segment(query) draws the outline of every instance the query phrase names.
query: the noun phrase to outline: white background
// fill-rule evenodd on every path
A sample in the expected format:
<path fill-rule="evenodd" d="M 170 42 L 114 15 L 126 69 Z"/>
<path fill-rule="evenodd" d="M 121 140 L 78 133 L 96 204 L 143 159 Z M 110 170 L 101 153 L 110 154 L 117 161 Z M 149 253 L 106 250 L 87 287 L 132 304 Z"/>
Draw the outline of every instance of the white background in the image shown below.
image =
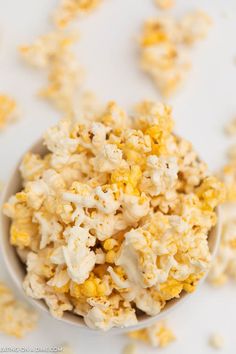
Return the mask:
<path fill-rule="evenodd" d="M 222 127 L 236 112 L 235 88 L 236 84 L 236 0 L 176 0 L 177 5 L 171 12 L 177 15 L 182 15 L 188 10 L 198 8 L 206 10 L 214 20 L 214 24 L 207 39 L 199 43 L 193 53 L 193 69 L 184 87 L 170 102 L 174 109 L 174 115 L 176 122 L 176 131 L 191 140 L 202 157 L 208 162 L 211 169 L 218 169 L 224 161 L 226 148 L 228 143 L 222 132 Z M 81 33 L 81 40 L 77 48 L 79 60 L 87 70 L 87 87 L 93 89 L 103 101 L 114 99 L 125 108 L 129 109 L 139 100 L 145 98 L 160 99 L 154 87 L 147 77 L 139 70 L 136 40 L 143 20 L 159 13 L 152 4 L 152 0 L 104 0 L 104 5 L 96 12 L 78 23 Z M 60 115 L 49 106 L 35 97 L 35 93 L 43 84 L 43 74 L 26 66 L 19 58 L 16 48 L 21 44 L 31 42 L 38 36 L 50 30 L 50 15 L 58 2 L 53 0 L 0 0 L 0 92 L 6 92 L 13 95 L 21 105 L 22 117 L 20 122 L 12 126 L 0 135 L 0 178 L 6 182 L 12 168 L 23 153 L 44 131 L 48 127 L 58 120 Z M 236 285 L 231 284 L 216 290 L 205 284 L 188 302 L 170 316 L 169 323 L 173 328 L 178 338 L 176 342 L 162 352 L 170 354 L 187 354 L 214 353 L 207 343 L 209 335 L 214 332 L 220 332 L 225 338 L 225 346 L 221 353 L 235 354 L 236 350 Z M 13 345 L 18 346 L 55 346 L 67 341 L 72 345 L 76 353 L 119 354 L 127 340 L 124 336 L 91 336 L 42 314 L 38 330 L 19 341 L 0 334 L 0 347 Z M 1 277 L 14 287 L 4 266 L 0 263 Z M 138 353 L 153 353 L 157 351 L 140 345 Z"/>

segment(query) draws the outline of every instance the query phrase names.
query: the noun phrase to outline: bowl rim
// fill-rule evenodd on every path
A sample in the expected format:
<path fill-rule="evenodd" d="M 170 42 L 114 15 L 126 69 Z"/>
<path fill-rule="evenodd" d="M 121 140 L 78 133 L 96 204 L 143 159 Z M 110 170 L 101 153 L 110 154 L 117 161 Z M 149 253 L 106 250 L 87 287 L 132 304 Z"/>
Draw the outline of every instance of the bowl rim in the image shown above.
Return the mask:
<path fill-rule="evenodd" d="M 46 154 L 47 150 L 43 143 L 43 139 L 41 138 L 22 154 L 21 157 L 11 170 L 10 176 L 1 194 L 0 203 L 0 230 L 2 235 L 2 239 L 0 243 L 0 247 L 3 259 L 7 269 L 12 279 L 21 293 L 23 292 L 25 297 L 31 304 L 50 316 L 50 317 L 54 318 L 50 313 L 49 309 L 44 300 L 35 299 L 28 296 L 24 292 L 22 284 L 25 273 L 25 268 L 16 252 L 15 247 L 12 246 L 9 241 L 9 232 L 10 218 L 4 215 L 2 211 L 3 204 L 8 200 L 10 196 L 20 190 L 20 173 L 19 168 L 23 157 L 26 153 L 31 152 L 36 153 L 41 155 Z M 126 327 L 114 327 L 105 332 L 98 329 L 92 329 L 87 326 L 81 316 L 68 312 L 64 313 L 63 318 L 55 318 L 61 322 L 75 326 L 86 332 L 103 334 L 107 333 L 112 334 L 119 334 L 143 328 L 149 326 L 167 316 L 173 311 L 194 295 L 198 291 L 208 274 L 208 270 L 201 279 L 194 294 L 184 292 L 180 294 L 179 298 L 168 301 L 165 307 L 161 311 L 160 313 L 154 316 L 143 315 L 143 319 L 138 319 L 138 322 L 134 325 Z M 216 209 L 217 219 L 217 224 L 212 229 L 209 234 L 210 240 L 210 251 L 212 259 L 215 257 L 219 246 L 221 233 L 221 209 L 219 205 Z M 18 182 L 16 187 L 15 180 Z M 213 237 L 210 236 L 214 233 Z"/>

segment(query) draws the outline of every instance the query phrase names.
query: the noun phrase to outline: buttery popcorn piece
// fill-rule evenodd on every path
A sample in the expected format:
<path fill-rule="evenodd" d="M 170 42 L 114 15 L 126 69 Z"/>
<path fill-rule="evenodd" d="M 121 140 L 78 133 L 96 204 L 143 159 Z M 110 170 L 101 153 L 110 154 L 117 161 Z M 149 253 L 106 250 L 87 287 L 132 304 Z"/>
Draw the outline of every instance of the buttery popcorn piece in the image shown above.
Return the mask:
<path fill-rule="evenodd" d="M 151 76 L 160 92 L 163 96 L 168 96 L 175 92 L 179 86 L 183 83 L 187 74 L 191 67 L 190 52 L 190 47 L 199 40 L 205 38 L 211 23 L 210 18 L 203 12 L 198 11 L 185 15 L 181 20 L 176 21 L 170 17 L 161 17 L 157 19 L 153 19 L 149 20 L 145 23 L 140 45 L 141 47 L 141 68 Z"/>
<path fill-rule="evenodd" d="M 61 0 L 61 3 L 55 14 L 55 21 L 56 25 L 60 28 L 63 28 L 67 26 L 74 20 L 75 20 L 78 15 L 82 14 L 87 13 L 95 9 L 101 2 L 101 0 Z"/>
<path fill-rule="evenodd" d="M 173 7 L 175 3 L 174 0 L 155 0 L 155 4 L 161 9 L 165 9 L 163 10 L 169 9 Z"/>
<path fill-rule="evenodd" d="M 224 346 L 224 338 L 219 334 L 215 333 L 211 335 L 209 339 L 209 344 L 212 348 L 217 349 L 222 349 Z"/>
<path fill-rule="evenodd" d="M 27 295 L 45 301 L 54 317 L 62 317 L 66 310 L 84 318 L 85 323 L 91 328 L 107 330 L 113 327 L 128 327 L 138 322 L 138 309 L 151 316 L 158 314 L 169 300 L 180 297 L 183 292 L 193 292 L 209 267 L 211 259 L 208 242 L 209 231 L 217 223 L 215 209 L 224 197 L 224 186 L 214 177 L 209 176 L 206 166 L 199 158 L 190 144 L 173 133 L 173 121 L 170 107 L 146 101 L 138 105 L 133 115 L 129 116 L 113 102 L 91 119 L 78 122 L 64 119 L 45 133 L 44 142 L 48 150 L 45 156 L 29 153 L 24 157 L 20 168 L 23 188 L 4 205 L 4 211 L 12 220 L 10 231 L 10 241 L 25 264 L 27 272 L 23 286 Z M 168 337 L 160 328 L 160 345 L 164 345 Z"/>
<path fill-rule="evenodd" d="M 16 120 L 18 116 L 17 107 L 15 100 L 8 96 L 3 94 L 0 94 L 0 131 L 4 129 L 8 124 Z"/>
<path fill-rule="evenodd" d="M 166 326 L 165 322 L 162 321 L 155 324 L 149 327 L 140 330 L 129 332 L 128 335 L 130 338 L 143 341 L 148 344 L 154 347 L 158 347 L 163 348 L 167 346 L 176 339 L 176 338 L 171 329 Z"/>
<path fill-rule="evenodd" d="M 124 348 L 122 354 L 136 354 L 137 352 L 137 346 L 133 343 L 128 343 Z"/>
<path fill-rule="evenodd" d="M 37 39 L 33 44 L 20 47 L 20 52 L 25 61 L 38 68 L 44 69 L 48 76 L 48 85 L 40 90 L 39 95 L 53 103 L 55 106 L 69 117 L 74 117 L 77 102 L 83 100 L 80 89 L 84 74 L 82 69 L 78 63 L 78 60 L 73 52 L 71 48 L 74 45 L 78 38 L 77 34 L 73 32 L 59 31 L 52 32 Z"/>

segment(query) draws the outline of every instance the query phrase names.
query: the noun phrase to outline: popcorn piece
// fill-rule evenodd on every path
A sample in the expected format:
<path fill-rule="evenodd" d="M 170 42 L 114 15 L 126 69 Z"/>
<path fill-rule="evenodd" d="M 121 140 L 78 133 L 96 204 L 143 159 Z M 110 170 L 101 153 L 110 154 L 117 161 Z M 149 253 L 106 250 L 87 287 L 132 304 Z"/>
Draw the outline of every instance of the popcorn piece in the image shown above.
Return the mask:
<path fill-rule="evenodd" d="M 175 92 L 185 79 L 186 76 L 191 67 L 191 62 L 189 58 L 189 47 L 199 40 L 205 38 L 206 35 L 211 22 L 209 18 L 205 13 L 198 11 L 188 14 L 179 21 L 175 21 L 171 18 L 163 17 L 156 20 L 148 20 L 145 24 L 141 40 L 141 68 L 151 76 L 163 96 L 168 96 Z"/>
<path fill-rule="evenodd" d="M 18 116 L 17 107 L 16 101 L 6 95 L 0 94 L 0 130 L 2 130 L 10 123 L 16 120 Z"/>
<path fill-rule="evenodd" d="M 75 33 L 69 33 L 61 31 L 56 31 L 43 36 L 36 40 L 35 44 L 23 46 L 20 48 L 20 52 L 23 58 L 30 64 L 39 68 L 45 69 L 48 74 L 48 85 L 44 88 L 40 90 L 39 94 L 50 101 L 60 110 L 70 116 L 74 117 L 76 101 L 80 99 L 77 93 L 83 79 L 83 71 L 78 64 L 78 61 L 71 49 L 72 45 L 77 41 L 78 37 Z"/>
<path fill-rule="evenodd" d="M 171 329 L 170 329 L 166 326 L 165 322 L 159 322 L 157 323 L 144 329 L 139 330 L 127 333 L 130 338 L 140 340 L 154 347 L 158 347 L 162 348 L 168 346 L 171 342 L 175 340 L 176 338 Z"/>
<path fill-rule="evenodd" d="M 5 284 L 1 282 L 0 285 L 0 332 L 13 336 L 20 338 L 24 337 L 27 333 L 31 331 L 35 328 L 38 318 L 37 314 L 32 310 L 27 307 L 23 304 L 19 302 L 15 299 L 13 294 L 9 288 Z"/>
<path fill-rule="evenodd" d="M 124 347 L 124 348 L 122 353 L 125 354 L 136 354 L 137 352 L 137 347 L 134 343 L 130 343 L 128 344 Z"/>
<path fill-rule="evenodd" d="M 112 102 L 99 114 L 81 122 L 64 119 L 46 133 L 43 140 L 48 150 L 44 157 L 30 153 L 24 158 L 21 167 L 23 189 L 9 200 L 4 206 L 4 213 L 12 219 L 10 241 L 26 266 L 26 275 L 23 285 L 26 294 L 31 297 L 44 300 L 53 316 L 61 318 L 66 310 L 83 317 L 88 326 L 95 329 L 108 330 L 113 327 L 126 327 L 137 323 L 139 310 L 150 316 L 158 314 L 171 299 L 180 297 L 183 291 L 192 293 L 209 267 L 211 259 L 208 242 L 208 234 L 217 221 L 215 209 L 225 196 L 222 183 L 208 174 L 206 166 L 198 157 L 190 144 L 173 133 L 173 121 L 170 107 L 146 101 L 139 104 L 132 118 Z M 165 343 L 169 338 L 159 327 L 160 343 Z"/>
<path fill-rule="evenodd" d="M 59 346 L 63 348 L 62 353 L 65 354 L 73 354 L 75 353 L 71 346 L 68 344 L 62 344 L 64 345 Z"/>
<path fill-rule="evenodd" d="M 232 120 L 227 124 L 226 123 L 225 130 L 226 134 L 230 136 L 235 136 L 236 132 L 236 118 L 235 118 Z"/>
<path fill-rule="evenodd" d="M 171 8 L 173 7 L 175 3 L 174 0 L 155 0 L 155 4 L 161 9 L 162 9 L 166 10 Z"/>
<path fill-rule="evenodd" d="M 209 344 L 212 348 L 217 349 L 222 349 L 224 346 L 224 338 L 219 334 L 215 333 L 211 335 L 209 339 Z"/>
<path fill-rule="evenodd" d="M 101 2 L 101 0 L 62 0 L 61 3 L 60 7 L 58 9 L 55 14 L 55 21 L 56 25 L 60 28 L 63 28 L 67 26 L 80 14 L 88 13 L 89 12 L 95 9 Z"/>

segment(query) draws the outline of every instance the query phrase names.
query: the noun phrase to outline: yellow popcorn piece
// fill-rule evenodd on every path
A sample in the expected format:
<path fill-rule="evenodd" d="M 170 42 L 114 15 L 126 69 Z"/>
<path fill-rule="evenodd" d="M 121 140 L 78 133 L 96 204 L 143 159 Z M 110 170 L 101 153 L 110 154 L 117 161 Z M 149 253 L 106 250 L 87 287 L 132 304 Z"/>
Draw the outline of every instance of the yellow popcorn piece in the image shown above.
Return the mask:
<path fill-rule="evenodd" d="M 81 292 L 84 296 L 89 297 L 95 297 L 97 295 L 97 291 L 96 282 L 94 279 L 89 279 L 85 281 L 81 287 Z"/>
<path fill-rule="evenodd" d="M 4 129 L 8 124 L 16 120 L 17 116 L 17 105 L 15 100 L 10 97 L 6 95 L 0 94 L 0 130 Z"/>
<path fill-rule="evenodd" d="M 176 339 L 176 338 L 171 329 L 166 326 L 165 322 L 162 321 L 155 324 L 149 327 L 140 330 L 129 332 L 128 335 L 130 338 L 142 341 L 154 347 L 158 347 L 163 348 L 167 346 Z"/>
<path fill-rule="evenodd" d="M 181 282 L 176 280 L 172 278 L 173 279 L 169 279 L 164 283 L 160 285 L 160 293 L 162 298 L 166 300 L 169 300 L 173 298 L 177 298 L 179 297 L 182 290 L 183 290 L 184 286 Z"/>
<path fill-rule="evenodd" d="M 212 348 L 217 349 L 218 349 L 218 350 L 223 348 L 224 346 L 224 339 L 221 335 L 217 333 L 213 333 L 210 337 L 209 340 L 209 344 Z"/>
<path fill-rule="evenodd" d="M 60 28 L 63 28 L 69 25 L 72 21 L 76 19 L 79 14 L 82 14 L 87 13 L 93 10 L 98 7 L 99 4 L 100 6 L 101 0 L 62 0 L 60 6 L 57 10 L 55 14 L 55 21 L 56 25 Z"/>
<path fill-rule="evenodd" d="M 156 5 L 161 9 L 166 10 L 172 8 L 174 6 L 175 2 L 174 0 L 154 0 Z"/>
<path fill-rule="evenodd" d="M 128 343 L 124 348 L 122 354 L 136 354 L 137 352 L 137 346 L 133 343 Z"/>
<path fill-rule="evenodd" d="M 35 329 L 37 323 L 38 317 L 36 313 L 32 310 L 27 307 L 23 304 L 16 300 L 13 294 L 9 288 L 2 282 L 0 284 L 0 332 L 5 334 L 19 338 L 23 338 L 27 333 Z"/>
<path fill-rule="evenodd" d="M 152 19 L 145 23 L 140 42 L 141 51 L 141 67 L 153 80 L 160 92 L 164 96 L 169 96 L 177 90 L 185 80 L 185 78 L 191 67 L 190 52 L 190 47 L 199 40 L 204 39 L 211 23 L 210 19 L 204 12 L 196 11 L 185 16 L 180 20 L 175 20 L 171 17 L 160 17 L 156 20 Z M 171 5 L 172 1 L 160 0 L 156 0 L 160 6 Z"/>
<path fill-rule="evenodd" d="M 200 200 L 203 204 L 203 207 L 208 210 L 214 210 L 215 207 L 219 204 L 224 202 L 226 198 L 224 184 L 220 182 L 219 181 L 216 177 L 209 177 L 204 180 L 204 181 L 199 187 L 197 190 L 197 194 Z"/>
<path fill-rule="evenodd" d="M 33 44 L 20 47 L 20 52 L 24 60 L 33 66 L 44 69 L 48 76 L 48 84 L 39 91 L 39 95 L 53 103 L 55 106 L 69 117 L 74 117 L 76 106 L 76 102 L 81 99 L 78 94 L 83 78 L 83 70 L 79 65 L 76 57 L 71 48 L 78 41 L 78 35 L 73 32 L 64 32 L 58 30 L 38 38 Z"/>

